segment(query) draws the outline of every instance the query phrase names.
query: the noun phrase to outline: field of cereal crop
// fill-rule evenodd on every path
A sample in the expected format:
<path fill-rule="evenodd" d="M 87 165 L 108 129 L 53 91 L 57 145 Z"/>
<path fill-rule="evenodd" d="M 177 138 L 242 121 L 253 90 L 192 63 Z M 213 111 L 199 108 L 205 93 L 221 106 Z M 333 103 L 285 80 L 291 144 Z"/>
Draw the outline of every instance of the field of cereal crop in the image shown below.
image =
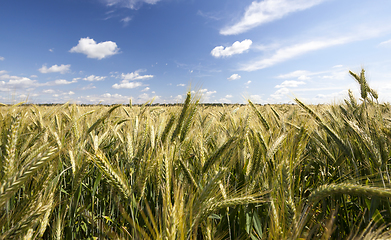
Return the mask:
<path fill-rule="evenodd" d="M 21 104 L 1 107 L 0 192 L 0 239 L 324 239 L 389 238 L 391 234 L 388 230 L 391 222 L 390 189 L 391 106 L 386 103 L 377 103 L 377 93 L 368 87 L 363 72 L 359 75 L 351 73 L 361 86 L 361 98 L 356 100 L 350 92 L 343 103 L 317 106 L 307 105 L 296 98 L 296 105 L 255 105 L 250 101 L 245 106 L 235 105 L 208 106 L 198 104 L 198 99 L 189 92 L 184 103 L 176 106 L 123 106 L 80 106 L 67 104 L 47 107 Z"/>

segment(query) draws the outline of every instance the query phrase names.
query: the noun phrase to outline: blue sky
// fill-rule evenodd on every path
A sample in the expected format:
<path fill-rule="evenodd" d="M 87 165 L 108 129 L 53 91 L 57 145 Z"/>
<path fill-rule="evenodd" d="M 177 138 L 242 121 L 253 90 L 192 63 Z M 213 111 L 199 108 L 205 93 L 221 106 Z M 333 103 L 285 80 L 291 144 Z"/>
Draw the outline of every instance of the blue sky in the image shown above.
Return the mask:
<path fill-rule="evenodd" d="M 291 103 L 296 96 L 308 103 L 334 103 L 347 96 L 348 88 L 358 94 L 358 86 L 348 73 L 348 69 L 359 73 L 361 67 L 365 68 L 369 85 L 378 91 L 381 101 L 391 101 L 391 0 L 263 0 L 259 1 L 239 0 L 77 0 L 44 0 L 38 1 L 16 0 L 0 2 L 0 102 L 13 103 L 26 100 L 31 103 L 62 103 L 66 102 L 94 104 L 128 103 L 131 97 L 134 103 L 143 103 L 152 99 L 157 103 L 170 103 L 183 102 L 186 92 L 190 89 L 202 94 L 202 102 L 245 103 L 247 98 L 258 103 Z"/>

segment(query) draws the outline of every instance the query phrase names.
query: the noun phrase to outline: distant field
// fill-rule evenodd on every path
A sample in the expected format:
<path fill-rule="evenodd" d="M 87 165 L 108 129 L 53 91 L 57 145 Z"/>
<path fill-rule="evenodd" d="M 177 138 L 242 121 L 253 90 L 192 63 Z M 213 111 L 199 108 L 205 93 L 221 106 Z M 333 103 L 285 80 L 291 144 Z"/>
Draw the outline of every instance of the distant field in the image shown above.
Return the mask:
<path fill-rule="evenodd" d="M 363 74 L 353 75 L 361 86 L 361 100 L 355 99 L 351 93 L 342 104 L 309 106 L 296 99 L 296 105 L 254 105 L 251 101 L 246 105 L 199 105 L 197 100 L 188 93 L 184 104 L 176 106 L 81 106 L 65 104 L 53 106 L 17 105 L 0 107 L 1 128 L 0 217 L 0 239 L 266 239 L 350 239 L 390 237 L 389 226 L 391 222 L 390 189 L 391 105 L 377 103 L 377 94 L 367 85 Z"/>

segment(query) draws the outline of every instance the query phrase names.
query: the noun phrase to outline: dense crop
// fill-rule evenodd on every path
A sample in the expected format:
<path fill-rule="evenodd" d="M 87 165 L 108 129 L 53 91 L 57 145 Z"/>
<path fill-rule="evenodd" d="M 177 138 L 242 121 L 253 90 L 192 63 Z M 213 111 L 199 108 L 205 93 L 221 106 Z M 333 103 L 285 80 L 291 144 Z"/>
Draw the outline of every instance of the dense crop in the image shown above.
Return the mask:
<path fill-rule="evenodd" d="M 189 92 L 184 105 L 167 107 L 157 106 L 89 106 L 66 105 L 49 107 L 25 105 L 3 106 L 0 110 L 0 172 L 0 239 L 254 239 L 327 239 L 386 238 L 391 235 L 388 228 L 391 221 L 391 180 L 390 175 L 391 105 L 377 103 L 377 93 L 367 85 L 363 71 L 359 76 L 350 72 L 360 85 L 362 99 L 358 102 L 350 92 L 343 104 L 309 106 L 296 99 L 296 105 L 274 105 L 258 106 L 249 101 L 249 105 L 202 106 Z"/>

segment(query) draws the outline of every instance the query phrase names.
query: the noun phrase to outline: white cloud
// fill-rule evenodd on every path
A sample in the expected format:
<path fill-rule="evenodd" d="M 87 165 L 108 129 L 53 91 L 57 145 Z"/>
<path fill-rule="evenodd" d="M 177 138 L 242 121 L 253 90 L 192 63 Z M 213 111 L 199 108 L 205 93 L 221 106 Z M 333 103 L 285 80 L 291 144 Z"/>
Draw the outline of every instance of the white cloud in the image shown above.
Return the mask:
<path fill-rule="evenodd" d="M 29 79 L 30 78 L 24 77 L 20 77 L 16 79 L 12 79 L 7 83 L 6 84 L 17 87 L 22 87 L 27 86 L 25 87 L 32 86 L 38 86 L 38 85 L 37 81 Z"/>
<path fill-rule="evenodd" d="M 53 52 L 55 50 L 53 49 L 49 49 L 50 52 Z"/>
<path fill-rule="evenodd" d="M 237 74 L 233 74 L 228 78 L 227 78 L 229 81 L 236 80 L 241 78 L 241 76 Z"/>
<path fill-rule="evenodd" d="M 55 93 L 55 90 L 51 89 L 46 89 L 42 91 L 43 93 L 47 94 L 51 94 Z"/>
<path fill-rule="evenodd" d="M 279 85 L 276 85 L 275 88 L 280 88 L 295 87 L 299 87 L 297 86 L 302 85 L 306 83 L 302 81 L 297 81 L 293 80 L 289 81 L 288 80 L 283 82 Z"/>
<path fill-rule="evenodd" d="M 116 94 L 104 93 L 106 94 L 98 95 L 89 95 L 85 96 L 85 95 L 78 97 L 78 101 L 81 102 L 88 102 L 94 104 L 101 103 L 108 104 L 121 103 L 119 104 L 129 103 L 130 96 L 124 96 L 120 94 Z"/>
<path fill-rule="evenodd" d="M 39 86 L 39 84 L 36 80 L 32 80 L 26 77 L 11 76 L 7 74 L 3 75 L 0 75 L 0 85 L 0 91 L 11 91 L 11 89 L 19 89 L 34 88 Z"/>
<path fill-rule="evenodd" d="M 107 77 L 105 76 L 99 76 L 91 75 L 82 79 L 85 81 L 91 81 L 89 82 L 96 81 L 101 81 L 105 79 Z"/>
<path fill-rule="evenodd" d="M 38 82 L 36 80 L 32 80 L 26 77 L 12 76 L 7 74 L 7 71 L 3 70 L 1 71 L 0 72 L 0 80 L 2 80 L 0 83 L 0 85 L 11 85 L 13 86 L 20 85 L 20 87 L 25 87 L 38 86 Z"/>
<path fill-rule="evenodd" d="M 32 79 L 26 77 L 12 76 L 7 74 L 7 71 L 2 70 L 1 72 L 0 70 L 0 91 L 7 92 L 13 91 L 17 89 L 23 89 L 23 93 L 26 90 L 30 91 L 31 90 L 35 88 L 40 86 L 40 84 L 35 80 L 30 80 Z M 18 93 L 18 95 L 24 94 L 22 93 Z"/>
<path fill-rule="evenodd" d="M 46 65 L 44 65 L 38 70 L 42 73 L 49 73 L 58 72 L 62 74 L 64 74 L 69 71 L 70 71 L 70 64 L 66 65 L 62 64 L 60 66 L 56 65 L 54 65 L 49 68 L 48 69 Z"/>
<path fill-rule="evenodd" d="M 109 56 L 113 55 L 118 54 L 120 49 L 118 48 L 116 43 L 111 41 L 107 41 L 98 43 L 96 43 L 94 39 L 90 39 L 89 37 L 85 38 L 81 38 L 79 41 L 78 45 L 73 47 L 69 52 L 73 53 L 73 52 L 86 54 L 88 58 L 95 58 L 100 60 Z"/>
<path fill-rule="evenodd" d="M 178 102 L 182 102 L 183 100 L 183 96 L 181 95 L 177 95 L 177 96 L 173 98 L 173 102 L 178 103 Z"/>
<path fill-rule="evenodd" d="M 260 104 L 265 102 L 262 98 L 262 96 L 260 95 L 250 95 L 250 99 L 252 102 Z"/>
<path fill-rule="evenodd" d="M 252 82 L 250 80 L 246 82 L 245 85 L 248 85 Z"/>
<path fill-rule="evenodd" d="M 35 75 L 31 75 L 30 78 L 37 78 L 39 76 Z"/>
<path fill-rule="evenodd" d="M 230 98 L 234 97 L 231 95 L 227 95 L 223 98 L 220 98 L 219 101 L 221 103 L 231 103 L 231 99 Z"/>
<path fill-rule="evenodd" d="M 154 96 L 150 96 L 146 93 L 142 93 L 144 94 L 140 94 L 135 101 L 137 103 L 144 103 L 151 100 L 155 101 L 160 99 L 160 97 L 155 95 Z"/>
<path fill-rule="evenodd" d="M 222 57 L 226 57 L 231 56 L 235 54 L 240 54 L 249 49 L 252 43 L 253 42 L 249 39 L 246 39 L 241 42 L 238 41 L 234 42 L 232 46 L 224 48 L 223 46 L 218 46 L 214 48 L 211 52 L 211 55 L 217 58 Z"/>
<path fill-rule="evenodd" d="M 326 0 L 266 0 L 258 2 L 254 1 L 250 5 L 246 10 L 244 15 L 240 21 L 230 26 L 223 28 L 220 32 L 220 34 L 227 35 L 232 35 L 242 33 L 260 25 L 277 20 L 282 18 L 290 13 L 307 9 L 319 4 Z"/>
<path fill-rule="evenodd" d="M 118 89 L 126 88 L 130 89 L 138 87 L 144 85 L 140 82 L 131 82 L 129 81 L 139 80 L 143 80 L 148 79 L 154 77 L 153 75 L 140 75 L 139 73 L 144 71 L 146 70 L 137 70 L 137 71 L 130 73 L 125 74 L 123 73 L 119 76 L 122 80 L 123 79 L 120 84 L 116 84 L 112 85 L 113 88 Z"/>
<path fill-rule="evenodd" d="M 117 6 L 128 8 L 137 10 L 143 3 L 150 4 L 155 4 L 161 0 L 102 0 L 108 5 L 106 6 L 110 6 L 119 5 Z"/>
<path fill-rule="evenodd" d="M 51 85 L 65 85 L 73 83 L 72 81 L 68 81 L 64 79 L 57 79 L 59 80 L 55 80 Z"/>
<path fill-rule="evenodd" d="M 302 75 L 297 78 L 300 80 L 309 80 L 312 78 L 305 75 Z"/>
<path fill-rule="evenodd" d="M 290 92 L 288 88 L 284 87 L 282 88 L 281 88 L 275 92 L 276 93 L 269 95 L 274 99 L 280 99 L 284 96 L 286 95 Z"/>
<path fill-rule="evenodd" d="M 138 70 L 136 71 L 131 73 L 127 73 L 127 74 L 122 73 L 120 77 L 124 80 L 130 81 L 135 80 L 142 80 L 150 78 L 152 78 L 155 76 L 151 75 L 141 75 L 138 73 L 146 71 L 144 70 Z"/>
<path fill-rule="evenodd" d="M 112 88 L 117 89 L 121 89 L 125 88 L 130 89 L 138 87 L 144 85 L 140 82 L 131 82 L 123 81 L 119 84 L 116 84 L 112 85 Z"/>
<path fill-rule="evenodd" d="M 181 83 L 182 84 L 178 84 L 176 85 L 182 87 L 187 86 L 185 84 Z"/>
<path fill-rule="evenodd" d="M 285 61 L 289 59 L 293 58 L 311 51 L 317 50 L 328 47 L 347 43 L 353 39 L 346 37 L 341 38 L 324 40 L 325 41 L 314 41 L 303 43 L 298 44 L 291 46 L 278 49 L 271 57 L 265 58 L 258 61 L 254 61 L 244 66 L 242 66 L 240 70 L 247 71 L 253 71 L 266 68 Z"/>
<path fill-rule="evenodd" d="M 121 103 L 119 104 L 129 103 L 129 99 L 132 99 L 132 103 L 138 104 L 142 104 L 152 99 L 156 100 L 160 100 L 160 96 L 156 96 L 156 95 L 151 96 L 146 93 L 141 94 L 136 98 L 134 98 L 130 96 L 126 96 L 119 94 L 105 93 L 101 95 L 92 95 L 82 96 L 78 97 L 78 101 L 81 102 L 87 102 L 95 104 L 100 103 L 108 104 Z"/>
<path fill-rule="evenodd" d="M 5 58 L 1 56 L 0 57 L 0 61 L 6 60 L 5 59 Z"/>
<path fill-rule="evenodd" d="M 141 91 L 141 92 L 145 92 L 151 89 L 148 87 L 147 87 L 142 90 Z"/>
<path fill-rule="evenodd" d="M 335 100 L 339 99 L 340 100 L 347 96 L 347 90 L 342 90 L 342 91 L 330 93 L 331 94 L 317 94 L 314 100 L 323 100 L 323 103 L 326 100 Z"/>
<path fill-rule="evenodd" d="M 199 92 L 200 93 L 202 98 L 201 97 L 202 102 L 211 102 L 211 98 L 214 96 L 212 95 L 218 92 L 214 91 L 208 91 L 208 89 L 200 89 Z"/>
<path fill-rule="evenodd" d="M 58 79 L 54 81 L 48 82 L 40 85 L 45 86 L 61 85 L 66 85 L 74 83 L 78 82 L 77 81 L 77 79 L 75 78 L 71 81 L 70 81 L 63 79 Z"/>
<path fill-rule="evenodd" d="M 220 98 L 219 101 L 219 103 L 232 103 L 232 101 L 230 99 L 226 98 Z"/>

